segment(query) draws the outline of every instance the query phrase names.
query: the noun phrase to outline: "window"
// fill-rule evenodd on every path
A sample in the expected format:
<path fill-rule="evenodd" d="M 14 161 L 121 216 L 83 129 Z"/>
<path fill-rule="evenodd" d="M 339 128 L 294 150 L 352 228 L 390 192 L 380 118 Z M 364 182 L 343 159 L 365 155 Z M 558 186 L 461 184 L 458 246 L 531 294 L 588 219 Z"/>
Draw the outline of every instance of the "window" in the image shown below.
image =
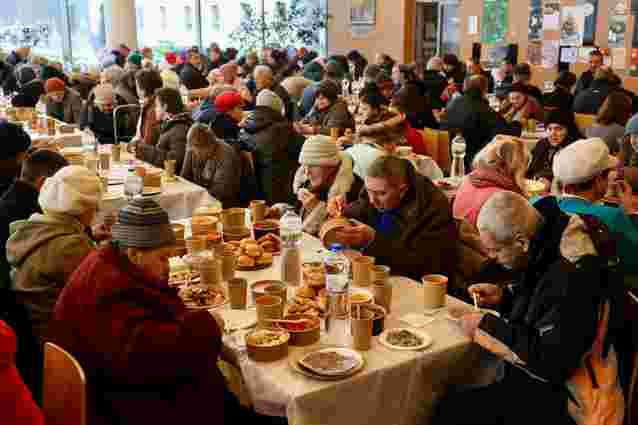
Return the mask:
<path fill-rule="evenodd" d="M 210 18 L 211 30 L 214 32 L 220 32 L 221 30 L 221 21 L 219 5 L 215 4 L 214 4 L 210 6 Z"/>
<path fill-rule="evenodd" d="M 74 65 L 87 64 L 97 64 L 99 60 L 98 56 L 100 51 L 105 47 L 106 43 L 104 4 L 102 0 L 97 1 L 93 0 L 67 0 L 68 3 L 71 51 L 72 55 L 72 61 Z"/>
<path fill-rule="evenodd" d="M 167 10 L 165 6 L 160 6 L 160 25 L 162 29 L 162 30 L 166 30 L 168 28 L 167 15 Z"/>
<path fill-rule="evenodd" d="M 185 27 L 187 31 L 192 31 L 193 27 L 193 15 L 192 8 L 189 6 L 185 6 L 184 9 L 184 15 Z"/>
<path fill-rule="evenodd" d="M 453 0 L 448 3 L 440 5 L 441 9 L 441 37 L 440 54 L 453 53 L 458 55 L 460 51 L 460 6 L 458 2 Z"/>

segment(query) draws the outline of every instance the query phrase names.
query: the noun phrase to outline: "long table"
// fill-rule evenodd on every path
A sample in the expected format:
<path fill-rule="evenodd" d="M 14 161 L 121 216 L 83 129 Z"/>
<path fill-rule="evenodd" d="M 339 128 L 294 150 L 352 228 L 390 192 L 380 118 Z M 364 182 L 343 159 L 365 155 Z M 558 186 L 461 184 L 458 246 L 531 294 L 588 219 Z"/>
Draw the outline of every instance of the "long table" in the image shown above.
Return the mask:
<path fill-rule="evenodd" d="M 260 413 L 275 416 L 286 416 L 291 425 L 353 425 L 380 424 L 405 425 L 420 424 L 429 417 L 432 403 L 452 383 L 472 384 L 492 382 L 494 370 L 477 368 L 479 349 L 462 333 L 457 324 L 449 319 L 446 311 L 440 311 L 430 324 L 421 329 L 433 337 L 433 344 L 427 350 L 416 352 L 400 352 L 384 348 L 374 336 L 372 349 L 364 353 L 367 364 L 362 372 L 346 380 L 326 382 L 313 380 L 298 374 L 291 369 L 288 358 L 270 363 L 256 362 L 248 358 L 241 343 L 244 333 L 239 331 L 224 338 L 225 344 L 238 355 L 243 378 L 255 408 Z M 404 314 L 423 311 L 423 295 L 416 281 L 400 277 L 392 277 L 393 293 L 392 312 L 386 320 L 386 329 L 407 326 L 399 320 Z M 251 283 L 259 280 L 280 279 L 280 258 L 276 257 L 273 266 L 265 270 L 252 272 L 237 272 L 237 276 L 246 278 Z M 302 261 L 316 261 L 321 259 L 321 243 L 315 238 L 304 234 L 302 245 Z M 448 306 L 469 306 L 454 298 L 448 297 Z M 323 332 L 320 344 L 337 345 Z M 290 347 L 290 355 L 307 348 Z M 289 287 L 289 298 L 294 290 Z"/>

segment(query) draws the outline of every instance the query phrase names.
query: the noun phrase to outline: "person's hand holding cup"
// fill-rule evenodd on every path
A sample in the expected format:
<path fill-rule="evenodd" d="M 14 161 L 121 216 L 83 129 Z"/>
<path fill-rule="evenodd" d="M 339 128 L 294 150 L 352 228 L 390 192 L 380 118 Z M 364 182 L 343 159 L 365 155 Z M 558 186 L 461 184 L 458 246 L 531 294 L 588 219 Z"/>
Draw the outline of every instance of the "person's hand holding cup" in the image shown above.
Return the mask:
<path fill-rule="evenodd" d="M 503 289 L 496 285 L 488 283 L 480 283 L 470 286 L 468 289 L 470 295 L 477 297 L 478 303 L 479 305 L 496 306 L 500 304 L 502 300 L 503 296 Z"/>

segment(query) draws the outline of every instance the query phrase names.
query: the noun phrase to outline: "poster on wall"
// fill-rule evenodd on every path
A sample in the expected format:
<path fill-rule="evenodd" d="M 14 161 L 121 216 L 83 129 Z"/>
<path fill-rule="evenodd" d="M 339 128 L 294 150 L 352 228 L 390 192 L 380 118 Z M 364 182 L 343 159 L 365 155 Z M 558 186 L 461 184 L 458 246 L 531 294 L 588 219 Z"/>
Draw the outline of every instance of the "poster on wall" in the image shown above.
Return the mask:
<path fill-rule="evenodd" d="M 508 0 L 485 0 L 483 14 L 481 29 L 481 42 L 488 44 L 493 44 L 505 41 L 506 36 L 508 29 Z"/>
<path fill-rule="evenodd" d="M 376 0 L 351 0 L 350 7 L 350 21 L 352 25 L 376 25 Z"/>
<path fill-rule="evenodd" d="M 560 4 L 558 1 L 546 0 L 543 6 L 543 31 L 555 31 L 559 30 L 560 24 Z"/>
<path fill-rule="evenodd" d="M 531 65 L 538 66 L 542 65 L 542 44 L 539 42 L 533 42 L 528 45 L 527 60 Z"/>
<path fill-rule="evenodd" d="M 542 52 L 542 66 L 547 69 L 551 69 L 555 68 L 558 64 L 559 54 L 559 40 L 547 40 L 543 43 Z"/>
<path fill-rule="evenodd" d="M 585 18 L 583 36 L 583 45 L 594 45 L 595 41 L 596 27 L 597 18 L 598 14 L 598 0 L 578 0 L 577 5 L 583 8 Z"/>
<path fill-rule="evenodd" d="M 625 0 L 613 0 L 610 4 L 608 38 L 608 46 L 611 48 L 616 48 L 625 47 L 626 36 L 628 19 L 627 15 L 628 11 Z"/>
<path fill-rule="evenodd" d="M 560 44 L 563 46 L 582 46 L 584 26 L 584 20 L 585 20 L 583 7 L 579 6 L 563 6 L 561 9 L 560 36 Z"/>
<path fill-rule="evenodd" d="M 495 46 L 487 48 L 487 68 L 495 68 L 499 67 L 506 58 L 508 53 L 508 46 L 498 42 Z"/>
<path fill-rule="evenodd" d="M 532 0 L 530 6 L 530 13 L 528 27 L 528 41 L 537 41 L 542 39 L 543 24 L 543 20 L 542 7 L 541 0 Z"/>
<path fill-rule="evenodd" d="M 564 63 L 573 64 L 577 62 L 578 56 L 578 48 L 576 47 L 565 47 L 561 49 L 560 54 L 560 62 Z"/>

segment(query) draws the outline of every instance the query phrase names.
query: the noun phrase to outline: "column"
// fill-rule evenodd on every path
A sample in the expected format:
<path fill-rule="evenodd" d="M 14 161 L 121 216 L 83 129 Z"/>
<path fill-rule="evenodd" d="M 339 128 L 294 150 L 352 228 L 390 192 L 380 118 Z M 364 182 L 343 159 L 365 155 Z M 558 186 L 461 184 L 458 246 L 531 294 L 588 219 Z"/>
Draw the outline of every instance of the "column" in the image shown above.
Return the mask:
<path fill-rule="evenodd" d="M 126 44 L 129 48 L 134 49 L 138 48 L 137 41 L 137 26 L 136 17 L 135 0 L 106 0 L 105 3 L 106 36 L 107 46 L 111 48 L 115 47 L 122 43 Z"/>

